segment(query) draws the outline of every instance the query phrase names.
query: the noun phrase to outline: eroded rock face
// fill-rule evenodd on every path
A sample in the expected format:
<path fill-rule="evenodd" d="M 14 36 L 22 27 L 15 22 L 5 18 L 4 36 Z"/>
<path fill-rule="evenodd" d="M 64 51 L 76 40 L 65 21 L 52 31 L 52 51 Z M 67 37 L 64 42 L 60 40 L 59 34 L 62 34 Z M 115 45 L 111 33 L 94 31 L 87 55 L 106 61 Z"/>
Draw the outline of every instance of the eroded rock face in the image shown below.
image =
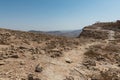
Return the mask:
<path fill-rule="evenodd" d="M 120 34 L 120 25 L 119 21 L 115 21 L 117 22 L 105 22 L 107 23 L 103 22 L 104 23 L 100 22 L 96 23 L 92 25 L 85 27 L 82 32 L 79 36 L 79 37 L 88 38 L 89 39 L 90 38 L 99 39 L 106 40 L 104 39 L 115 40 L 120 40 L 120 36 L 119 38 Z"/>
<path fill-rule="evenodd" d="M 83 29 L 83 30 L 79 37 L 89 38 L 100 39 L 104 39 L 102 40 L 107 39 L 108 39 L 108 32 L 107 31 L 103 31 L 92 29 L 94 30 L 90 29 L 85 29 L 87 28 Z"/>

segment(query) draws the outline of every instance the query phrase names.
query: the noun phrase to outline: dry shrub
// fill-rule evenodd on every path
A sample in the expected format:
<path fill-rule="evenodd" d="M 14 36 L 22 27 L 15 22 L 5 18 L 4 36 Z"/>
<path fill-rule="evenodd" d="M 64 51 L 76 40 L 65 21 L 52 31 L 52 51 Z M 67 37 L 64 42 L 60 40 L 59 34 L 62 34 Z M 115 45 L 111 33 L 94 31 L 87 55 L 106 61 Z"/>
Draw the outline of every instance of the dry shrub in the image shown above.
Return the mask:
<path fill-rule="evenodd" d="M 63 80 L 73 80 L 75 79 L 71 76 L 67 77 L 65 77 L 67 78 Z"/>
<path fill-rule="evenodd" d="M 103 45 L 101 44 L 94 45 L 90 46 L 90 47 L 87 52 L 84 53 L 86 56 L 92 59 L 97 59 L 98 61 L 102 61 L 100 60 L 104 61 L 105 60 L 113 62 L 119 62 L 120 60 L 120 53 L 119 55 L 120 51 L 120 46 L 116 44 L 116 46 L 114 43 L 110 43 L 106 45 L 104 43 Z"/>
<path fill-rule="evenodd" d="M 118 52 L 116 53 L 120 52 L 120 46 L 119 45 L 109 44 L 105 47 L 105 49 L 103 50 L 110 52 Z"/>
<path fill-rule="evenodd" d="M 101 72 L 102 79 L 105 80 L 120 80 L 119 73 L 120 75 L 120 70 L 111 68 L 110 69 L 104 72 Z"/>
<path fill-rule="evenodd" d="M 88 50 L 88 51 L 84 53 L 85 55 L 91 58 L 97 57 L 99 55 L 95 50 L 91 49 Z"/>
<path fill-rule="evenodd" d="M 93 58 L 95 57 L 95 58 L 103 54 L 101 53 L 102 51 L 102 46 L 104 45 L 98 44 L 97 45 L 93 45 L 89 47 L 88 51 L 84 53 L 86 56 Z"/>
<path fill-rule="evenodd" d="M 55 50 L 51 50 L 47 52 L 50 56 L 50 57 L 55 58 L 60 57 L 64 54 L 60 51 Z"/>
<path fill-rule="evenodd" d="M 88 38 L 99 39 L 103 39 L 103 40 L 108 38 L 108 33 L 105 31 L 90 30 L 84 29 L 82 33 L 81 33 L 79 37 Z"/>
<path fill-rule="evenodd" d="M 113 68 L 109 68 L 109 69 L 105 71 L 100 71 L 102 72 L 94 74 L 90 77 L 91 79 L 92 80 L 120 80 L 120 75 L 119 77 L 120 71 L 120 70 Z"/>

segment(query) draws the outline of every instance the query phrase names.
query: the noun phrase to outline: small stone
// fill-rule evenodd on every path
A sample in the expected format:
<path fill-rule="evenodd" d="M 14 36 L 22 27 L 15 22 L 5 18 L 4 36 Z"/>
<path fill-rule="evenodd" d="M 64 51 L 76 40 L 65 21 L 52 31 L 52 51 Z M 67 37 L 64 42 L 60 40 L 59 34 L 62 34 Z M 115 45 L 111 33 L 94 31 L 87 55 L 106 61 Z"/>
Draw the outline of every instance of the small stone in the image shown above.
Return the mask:
<path fill-rule="evenodd" d="M 28 49 L 25 47 L 21 46 L 18 48 L 23 49 Z"/>
<path fill-rule="evenodd" d="M 38 58 L 36 56 L 31 56 L 33 57 L 30 59 L 35 60 Z"/>
<path fill-rule="evenodd" d="M 118 64 L 118 67 L 120 67 L 120 64 Z"/>
<path fill-rule="evenodd" d="M 91 60 L 86 60 L 88 61 L 83 62 L 83 65 L 88 66 L 96 66 L 96 65 L 95 61 Z"/>
<path fill-rule="evenodd" d="M 41 55 L 42 54 L 45 54 L 45 51 L 44 50 L 40 50 Z"/>
<path fill-rule="evenodd" d="M 39 63 L 35 68 L 35 72 L 42 72 L 43 69 L 40 65 Z"/>
<path fill-rule="evenodd" d="M 6 55 L 1 56 L 4 58 L 2 59 L 7 59 L 9 57 Z"/>
<path fill-rule="evenodd" d="M 20 57 L 16 54 L 14 54 L 10 56 L 12 57 L 10 58 L 18 58 Z"/>
<path fill-rule="evenodd" d="M 28 80 L 35 80 L 33 78 L 33 74 L 29 74 L 28 76 Z"/>
<path fill-rule="evenodd" d="M 5 65 L 5 62 L 1 61 L 0 64 L 1 65 Z"/>
<path fill-rule="evenodd" d="M 68 64 L 73 63 L 71 62 L 73 61 L 68 58 L 65 59 L 66 63 L 70 63 Z"/>
<path fill-rule="evenodd" d="M 67 78 L 63 80 L 73 80 L 75 79 L 71 76 L 67 76 L 69 77 L 65 77 Z"/>
<path fill-rule="evenodd" d="M 29 74 L 28 76 L 28 80 L 40 80 L 42 79 L 36 78 L 33 74 Z M 25 80 L 26 80 L 26 79 L 25 78 Z"/>
<path fill-rule="evenodd" d="M 20 64 L 21 65 L 25 65 L 25 62 L 21 61 Z"/>
<path fill-rule="evenodd" d="M 21 80 L 27 80 L 25 78 L 21 78 Z"/>
<path fill-rule="evenodd" d="M 95 78 L 91 79 L 92 80 L 99 80 L 97 79 L 93 79 Z"/>
<path fill-rule="evenodd" d="M 3 60 L 3 57 L 0 57 L 0 60 Z"/>
<path fill-rule="evenodd" d="M 36 78 L 33 80 L 40 80 L 42 79 Z"/>

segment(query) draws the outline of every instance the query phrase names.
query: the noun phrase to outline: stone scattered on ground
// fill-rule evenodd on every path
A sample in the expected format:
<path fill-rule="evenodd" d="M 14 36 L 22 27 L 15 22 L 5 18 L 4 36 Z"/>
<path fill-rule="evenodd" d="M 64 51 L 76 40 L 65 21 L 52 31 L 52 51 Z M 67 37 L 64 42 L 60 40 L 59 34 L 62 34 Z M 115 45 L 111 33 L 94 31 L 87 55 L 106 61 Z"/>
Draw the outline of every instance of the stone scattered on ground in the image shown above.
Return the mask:
<path fill-rule="evenodd" d="M 34 33 L 4 29 L 0 29 L 0 80 L 120 80 L 120 50 L 120 21 L 116 21 L 118 22 L 98 23 L 91 25 L 91 27 L 85 27 L 82 32 L 78 38 L 71 38 L 55 36 L 50 36 L 52 35 Z"/>
<path fill-rule="evenodd" d="M 35 67 L 35 72 L 39 72 L 39 73 L 43 71 L 43 67 L 39 64 Z"/>

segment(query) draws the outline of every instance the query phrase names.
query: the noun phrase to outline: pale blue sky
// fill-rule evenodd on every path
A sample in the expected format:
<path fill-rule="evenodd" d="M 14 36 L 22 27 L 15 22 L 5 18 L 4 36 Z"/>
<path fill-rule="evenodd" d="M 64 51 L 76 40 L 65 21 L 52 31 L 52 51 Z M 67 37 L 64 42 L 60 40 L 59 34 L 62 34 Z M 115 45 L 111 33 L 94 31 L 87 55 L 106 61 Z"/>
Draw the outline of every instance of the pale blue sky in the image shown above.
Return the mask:
<path fill-rule="evenodd" d="M 5 28 L 23 30 L 42 30 L 46 31 L 55 30 L 74 30 L 83 28 L 83 27 L 94 23 L 97 21 L 114 21 L 120 19 L 120 0 L 0 0 L 0 27 Z"/>

